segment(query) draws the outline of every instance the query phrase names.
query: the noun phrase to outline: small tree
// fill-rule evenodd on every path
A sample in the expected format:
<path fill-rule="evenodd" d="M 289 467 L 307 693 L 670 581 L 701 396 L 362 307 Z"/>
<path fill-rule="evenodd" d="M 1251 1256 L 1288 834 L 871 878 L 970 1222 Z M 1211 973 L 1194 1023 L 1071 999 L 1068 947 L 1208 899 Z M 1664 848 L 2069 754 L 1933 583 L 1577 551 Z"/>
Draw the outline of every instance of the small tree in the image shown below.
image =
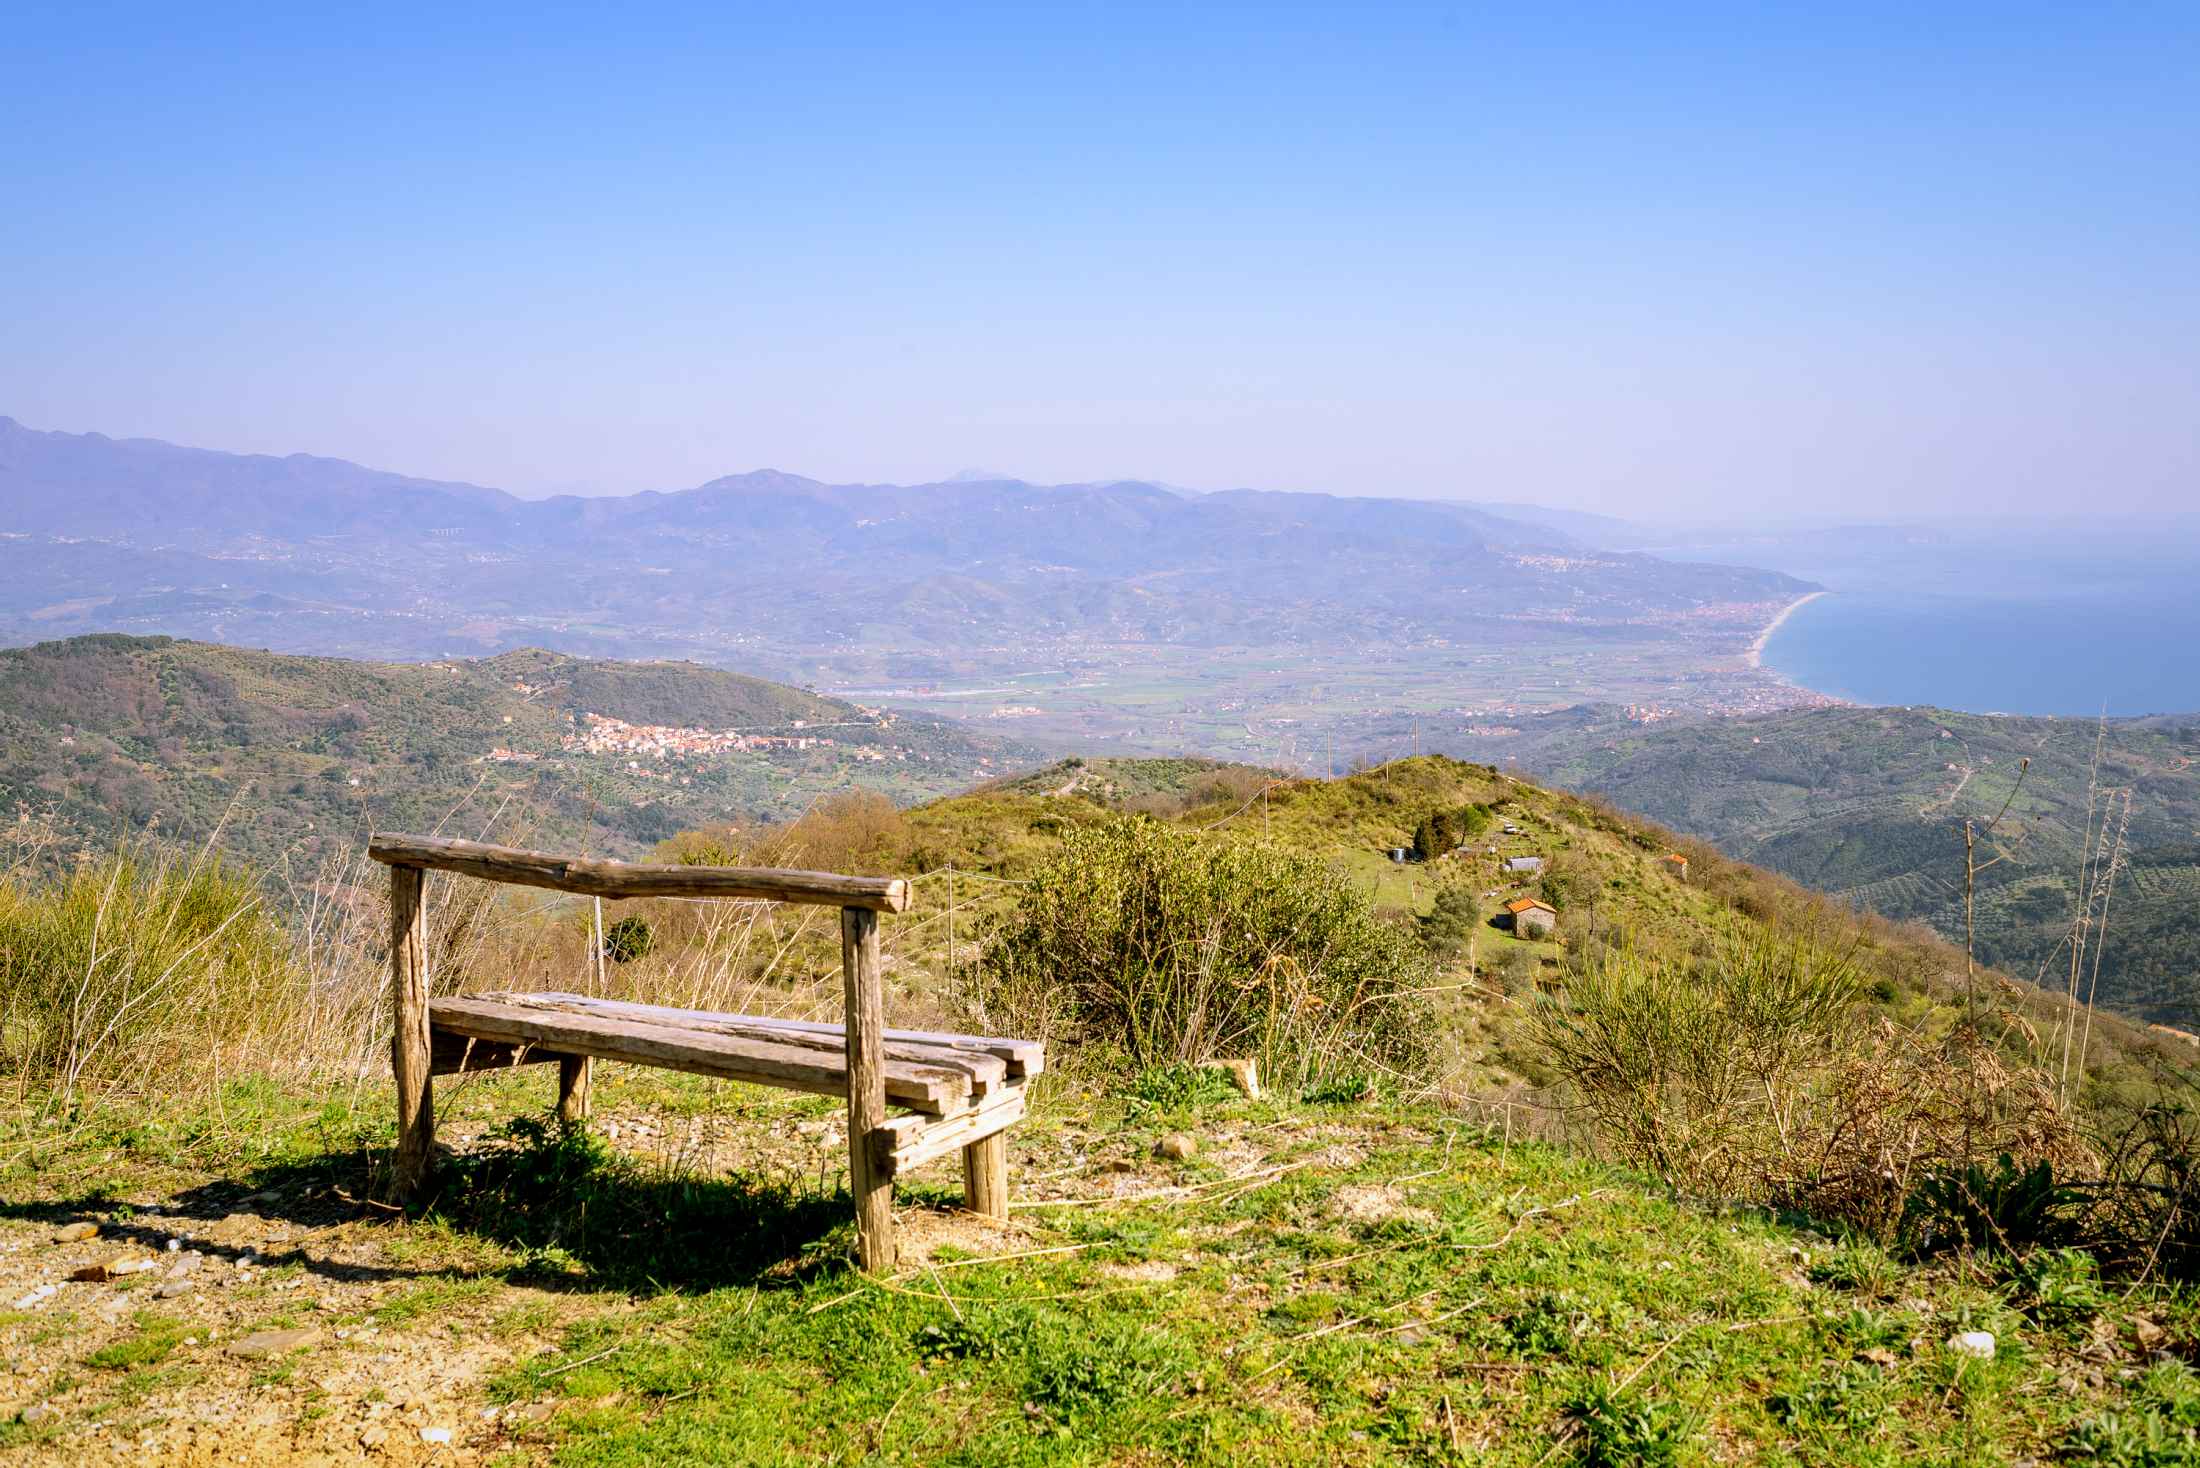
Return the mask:
<path fill-rule="evenodd" d="M 1436 810 L 1426 814 L 1416 826 L 1412 847 L 1420 860 L 1428 861 L 1447 855 L 1486 829 L 1492 821 L 1492 814 L 1486 806 L 1471 804 Z"/>
<path fill-rule="evenodd" d="M 1455 849 L 1458 843 L 1452 832 L 1449 813 L 1440 811 L 1425 815 L 1416 826 L 1413 838 L 1413 851 L 1417 859 L 1426 862 L 1448 854 Z"/>

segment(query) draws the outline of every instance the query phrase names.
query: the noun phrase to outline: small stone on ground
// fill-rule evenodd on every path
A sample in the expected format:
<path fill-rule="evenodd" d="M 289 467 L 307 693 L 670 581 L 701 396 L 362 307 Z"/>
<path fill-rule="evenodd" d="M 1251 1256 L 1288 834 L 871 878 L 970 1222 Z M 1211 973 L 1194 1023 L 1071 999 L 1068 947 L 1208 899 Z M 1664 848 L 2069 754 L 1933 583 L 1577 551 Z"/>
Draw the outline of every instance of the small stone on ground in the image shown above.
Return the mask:
<path fill-rule="evenodd" d="M 253 1359 L 279 1354 L 311 1343 L 318 1333 L 310 1327 L 284 1330 L 268 1330 L 255 1332 L 240 1339 L 230 1345 L 229 1354 L 242 1358 Z"/>

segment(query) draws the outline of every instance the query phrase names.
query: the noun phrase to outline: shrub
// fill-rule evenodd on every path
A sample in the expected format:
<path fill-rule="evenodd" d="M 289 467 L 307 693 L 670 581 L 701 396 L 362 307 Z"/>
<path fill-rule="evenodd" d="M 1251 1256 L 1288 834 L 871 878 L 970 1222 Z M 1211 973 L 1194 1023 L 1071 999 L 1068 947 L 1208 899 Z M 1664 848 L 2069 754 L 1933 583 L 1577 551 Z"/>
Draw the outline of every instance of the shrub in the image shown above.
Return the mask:
<path fill-rule="evenodd" d="M 648 922 L 637 916 L 629 916 L 620 919 L 605 930 L 603 938 L 604 956 L 613 963 L 626 964 L 644 957 L 651 951 L 654 941 L 654 933 Z"/>
<path fill-rule="evenodd" d="M 1036 874 L 1017 902 L 987 933 L 971 1005 L 982 1028 L 1119 1049 L 1137 1068 L 1197 1062 L 1226 1055 L 1252 1055 L 1278 1088 L 1298 1088 L 1347 1071 L 1416 1072 L 1425 1064 L 1431 1039 L 1422 990 L 1427 961 L 1409 934 L 1377 918 L 1362 892 L 1316 859 L 1271 847 L 1213 839 L 1133 816 L 1066 833 L 1062 851 Z"/>
<path fill-rule="evenodd" d="M 211 859 L 189 862 L 134 846 L 80 865 L 46 887 L 0 886 L 0 1061 L 30 1084 L 70 1094 L 92 1074 L 124 1064 L 141 1073 L 280 1024 L 298 991 L 285 933 L 267 916 L 256 888 Z"/>
<path fill-rule="evenodd" d="M 2088 1159 L 2046 1075 L 2007 1064 L 1969 1029 L 1933 1043 L 1884 1021 L 1859 1024 L 1862 980 L 1849 963 L 1801 941 L 1727 939 L 1694 968 L 1621 951 L 1601 956 L 1571 978 L 1565 995 L 1540 1001 L 1530 1016 L 1531 1034 L 1548 1065 L 1567 1082 L 1600 1143 L 1682 1191 L 1792 1207 L 1890 1239 L 1919 1188 L 2005 1153 L 2023 1170 L 2044 1162 L 2066 1171 Z"/>
<path fill-rule="evenodd" d="M 1510 944 L 1497 952 L 1496 975 L 1499 989 L 1508 994 L 1521 993 L 1532 989 L 1541 965 L 1540 957 L 1532 948 Z"/>
<path fill-rule="evenodd" d="M 1615 953 L 1571 978 L 1564 999 L 1545 998 L 1533 1010 L 1533 1032 L 1557 1070 L 1568 1078 L 1602 1131 L 1627 1157 L 1675 1183 L 1723 1193 L 1737 1159 L 1741 1133 L 1762 1119 L 1761 1106 L 1784 1087 L 1822 1044 L 1853 999 L 1854 980 L 1846 969 L 1802 950 L 1790 957 L 1766 946 L 1734 946 L 1701 974 L 1631 952 Z"/>
<path fill-rule="evenodd" d="M 2068 1234 L 2077 1197 L 2072 1189 L 2055 1184 L 2053 1162 L 2043 1158 L 2021 1168 L 2008 1153 L 2002 1153 L 1990 1169 L 1975 1161 L 1924 1177 L 1906 1205 L 1904 1227 L 1921 1250 L 1958 1246 L 1987 1252 L 2021 1254 L 2039 1246 L 2058 1242 Z"/>
<path fill-rule="evenodd" d="M 1466 949 L 1475 930 L 1482 921 L 1480 903 L 1474 892 L 1467 887 L 1455 884 L 1442 887 L 1436 895 L 1431 913 L 1417 920 L 1422 943 L 1432 953 L 1445 956 L 1454 955 Z"/>
<path fill-rule="evenodd" d="M 2105 1156 L 2098 1180 L 2083 1186 L 2088 1202 L 2079 1226 L 2084 1245 L 2110 1269 L 2186 1282 L 2200 1275 L 2200 1114 L 2175 1096 L 2146 1104 L 2111 1130 L 2103 1145 Z"/>

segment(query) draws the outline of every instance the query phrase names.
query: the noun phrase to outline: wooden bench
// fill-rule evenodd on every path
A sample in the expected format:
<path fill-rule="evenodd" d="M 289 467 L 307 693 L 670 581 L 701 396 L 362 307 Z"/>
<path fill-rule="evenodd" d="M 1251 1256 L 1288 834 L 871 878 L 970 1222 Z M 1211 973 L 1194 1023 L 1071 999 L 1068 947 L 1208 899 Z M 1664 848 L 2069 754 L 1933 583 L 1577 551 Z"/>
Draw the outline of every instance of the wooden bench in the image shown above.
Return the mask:
<path fill-rule="evenodd" d="M 1027 1082 L 1044 1068 L 1041 1042 L 883 1028 L 878 913 L 906 911 L 911 899 L 907 881 L 792 870 L 641 864 L 575 858 L 459 840 L 376 833 L 368 854 L 390 867 L 391 966 L 396 1020 L 392 1048 L 399 1117 L 394 1189 L 401 1201 L 420 1192 L 433 1157 L 433 1076 L 553 1061 L 559 1063 L 559 1115 L 569 1122 L 586 1117 L 593 1060 L 616 1060 L 847 1098 L 850 1181 L 856 1204 L 859 1261 L 867 1271 L 893 1268 L 892 1181 L 900 1171 L 961 1149 L 967 1207 L 978 1214 L 1005 1220 L 1008 1203 L 1004 1130 L 1024 1115 Z M 425 878 L 429 869 L 598 897 L 744 898 L 840 906 L 846 1023 L 829 1024 L 648 1005 L 559 992 L 499 992 L 431 999 L 424 927 Z"/>

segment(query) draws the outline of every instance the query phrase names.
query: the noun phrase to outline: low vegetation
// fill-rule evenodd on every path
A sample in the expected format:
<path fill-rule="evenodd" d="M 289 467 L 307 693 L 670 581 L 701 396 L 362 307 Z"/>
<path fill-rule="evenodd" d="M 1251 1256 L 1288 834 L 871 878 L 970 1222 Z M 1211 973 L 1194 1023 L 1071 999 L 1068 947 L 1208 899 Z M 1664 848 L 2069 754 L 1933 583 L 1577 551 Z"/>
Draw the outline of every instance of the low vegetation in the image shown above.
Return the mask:
<path fill-rule="evenodd" d="M 1532 1010 L 1531 1031 L 1591 1120 L 1598 1143 L 1689 1196 L 1760 1202 L 1845 1227 L 1885 1245 L 1901 1244 L 1935 1189 L 1989 1157 L 2019 1158 L 2050 1176 L 2083 1174 L 2096 1163 L 2045 1071 L 2008 1060 L 1967 1026 L 1932 1041 L 1864 1013 L 1862 976 L 1843 958 L 1804 942 L 1774 943 L 1761 936 L 1730 936 L 1707 957 L 1688 966 L 1619 952 L 1592 964 Z"/>
<path fill-rule="evenodd" d="M 1932 708 L 1841 708 L 1795 710 L 1756 718 L 1630 723 L 1615 709 L 1581 710 L 1529 723 L 1518 737 L 1481 743 L 1564 787 L 1599 791 L 1618 803 L 1764 867 L 1897 920 L 1920 920 L 1956 940 L 1963 930 L 1960 854 L 1962 821 L 1988 822 L 2011 795 L 2020 764 L 2030 762 L 1997 844 L 2008 856 L 1981 873 L 1976 894 L 1978 949 L 1985 961 L 2060 990 L 2069 979 L 2071 921 L 2105 873 L 2107 851 L 2118 855 L 2107 922 L 2094 928 L 2106 941 L 2087 955 L 2085 993 L 2097 962 L 2101 1003 L 2188 1030 L 2200 1029 L 2200 930 L 2190 921 L 2200 873 L 2200 717 L 2173 716 L 2092 721 L 1962 713 Z"/>

